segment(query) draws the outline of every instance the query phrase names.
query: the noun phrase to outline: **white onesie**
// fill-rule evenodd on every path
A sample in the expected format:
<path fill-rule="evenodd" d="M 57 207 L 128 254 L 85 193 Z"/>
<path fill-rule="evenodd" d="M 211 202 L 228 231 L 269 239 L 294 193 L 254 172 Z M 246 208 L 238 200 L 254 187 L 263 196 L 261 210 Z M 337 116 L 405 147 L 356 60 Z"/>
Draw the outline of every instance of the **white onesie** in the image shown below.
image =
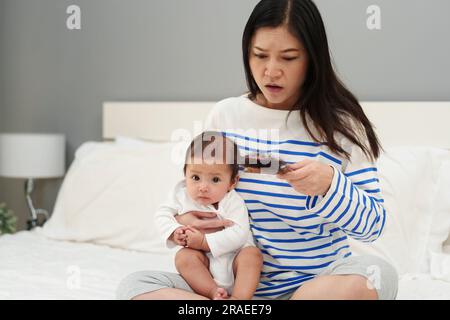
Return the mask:
<path fill-rule="evenodd" d="M 252 234 L 249 227 L 249 221 L 247 209 L 244 200 L 239 196 L 235 190 L 230 190 L 218 204 L 218 210 L 212 205 L 206 206 L 195 202 L 191 199 L 187 192 L 185 180 L 184 179 L 176 185 L 166 202 L 160 206 L 155 216 L 157 226 L 168 247 L 174 247 L 176 244 L 168 239 L 173 232 L 182 225 L 177 222 L 174 216 L 183 214 L 192 211 L 215 212 L 219 219 L 227 219 L 234 222 L 233 226 L 227 227 L 221 231 L 205 235 L 210 251 L 206 254 L 210 262 L 210 271 L 218 286 L 225 288 L 230 294 L 234 283 L 234 277 L 232 265 L 233 260 L 239 249 L 248 246 L 255 246 Z"/>

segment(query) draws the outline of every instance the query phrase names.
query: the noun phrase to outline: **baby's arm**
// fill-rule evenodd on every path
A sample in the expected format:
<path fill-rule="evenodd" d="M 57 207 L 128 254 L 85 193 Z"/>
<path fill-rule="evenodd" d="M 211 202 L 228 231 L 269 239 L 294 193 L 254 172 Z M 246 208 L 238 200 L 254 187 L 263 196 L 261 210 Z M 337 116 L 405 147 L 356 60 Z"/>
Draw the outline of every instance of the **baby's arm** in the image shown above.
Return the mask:
<path fill-rule="evenodd" d="M 230 220 L 234 222 L 233 226 L 228 227 L 221 231 L 204 235 L 206 240 L 209 250 L 214 257 L 217 257 L 227 253 L 235 251 L 243 247 L 247 242 L 249 236 L 250 230 L 247 208 L 242 198 L 236 193 L 235 193 L 228 204 L 224 209 L 223 218 Z"/>
<path fill-rule="evenodd" d="M 177 193 L 179 187 L 179 183 L 170 194 L 167 200 L 160 206 L 155 214 L 155 222 L 158 230 L 163 239 L 165 240 L 168 247 L 174 247 L 174 236 L 174 232 L 179 229 L 185 227 L 178 223 L 175 217 L 181 207 L 181 205 L 177 199 L 176 193 Z M 180 237 L 176 238 L 181 240 Z"/>

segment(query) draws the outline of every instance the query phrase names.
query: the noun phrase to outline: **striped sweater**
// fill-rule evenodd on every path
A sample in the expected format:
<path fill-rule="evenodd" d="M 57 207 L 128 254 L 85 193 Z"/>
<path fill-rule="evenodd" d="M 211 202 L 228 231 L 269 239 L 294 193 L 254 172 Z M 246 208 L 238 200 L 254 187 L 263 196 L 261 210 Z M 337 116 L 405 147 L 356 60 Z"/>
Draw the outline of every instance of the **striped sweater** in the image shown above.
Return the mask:
<path fill-rule="evenodd" d="M 292 164 L 307 158 L 322 162 L 333 166 L 335 170 L 330 189 L 324 196 L 309 196 L 298 193 L 285 181 L 279 179 L 274 175 L 240 172 L 240 178 L 236 190 L 245 201 L 249 214 L 250 226 L 256 244 L 263 253 L 264 263 L 260 283 L 254 295 L 269 298 L 274 298 L 293 291 L 303 283 L 314 278 L 333 262 L 351 255 L 347 236 L 366 242 L 371 242 L 378 238 L 384 226 L 386 214 L 379 184 L 376 165 L 367 158 L 359 147 L 353 145 L 343 137 L 337 137 L 340 144 L 351 155 L 350 160 L 331 152 L 325 145 L 313 142 L 303 125 L 298 111 L 291 113 L 287 119 L 288 111 L 271 109 L 257 105 L 244 96 L 222 100 L 214 106 L 206 121 L 206 129 L 222 131 L 238 145 L 242 155 L 255 152 L 269 152 Z"/>

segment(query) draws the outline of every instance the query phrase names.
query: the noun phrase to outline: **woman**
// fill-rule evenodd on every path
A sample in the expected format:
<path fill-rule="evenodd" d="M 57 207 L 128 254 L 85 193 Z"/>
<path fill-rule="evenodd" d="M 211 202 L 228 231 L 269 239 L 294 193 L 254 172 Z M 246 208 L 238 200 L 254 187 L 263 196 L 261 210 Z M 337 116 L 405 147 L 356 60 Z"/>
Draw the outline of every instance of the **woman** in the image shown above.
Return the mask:
<path fill-rule="evenodd" d="M 207 128 L 222 130 L 237 143 L 243 152 L 269 151 L 290 163 L 288 172 L 276 175 L 261 175 L 243 172 L 236 190 L 244 199 L 248 209 L 254 238 L 264 257 L 263 273 L 254 297 L 268 299 L 396 299 L 398 277 L 394 268 L 379 258 L 371 256 L 352 257 L 347 241 L 348 236 L 363 241 L 374 241 L 381 235 L 386 217 L 375 162 L 381 151 L 381 147 L 372 127 L 357 100 L 338 79 L 332 67 L 324 24 L 317 8 L 311 0 L 261 0 L 254 9 L 246 25 L 243 36 L 243 55 L 249 95 L 223 100 L 214 107 L 207 121 Z M 153 299 L 204 299 L 194 293 L 179 275 L 169 273 L 144 271 L 130 275 L 119 285 L 118 298 Z M 220 222 L 204 220 L 213 214 L 193 212 L 183 216 L 179 221 L 205 231 L 220 227 Z M 263 138 L 255 133 L 264 131 L 276 134 Z M 238 256 L 235 263 L 245 265 L 246 261 Z"/>

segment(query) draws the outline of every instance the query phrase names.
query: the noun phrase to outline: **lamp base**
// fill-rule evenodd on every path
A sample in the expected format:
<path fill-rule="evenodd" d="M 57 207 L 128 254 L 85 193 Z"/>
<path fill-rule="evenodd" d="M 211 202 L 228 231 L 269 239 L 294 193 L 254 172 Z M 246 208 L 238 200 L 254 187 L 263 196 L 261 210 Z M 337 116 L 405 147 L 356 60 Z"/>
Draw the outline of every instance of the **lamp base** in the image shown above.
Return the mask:
<path fill-rule="evenodd" d="M 30 230 L 38 226 L 38 222 L 36 218 L 36 220 L 32 219 L 28 220 L 27 221 L 27 230 Z"/>
<path fill-rule="evenodd" d="M 26 199 L 30 213 L 31 217 L 27 222 L 27 230 L 30 230 L 38 226 L 42 226 L 47 220 L 49 217 L 49 215 L 47 211 L 43 209 L 35 209 L 32 201 L 31 194 L 33 192 L 34 188 L 34 180 L 30 178 L 26 180 L 25 185 L 25 193 Z M 39 223 L 38 215 L 44 215 L 43 222 Z"/>

